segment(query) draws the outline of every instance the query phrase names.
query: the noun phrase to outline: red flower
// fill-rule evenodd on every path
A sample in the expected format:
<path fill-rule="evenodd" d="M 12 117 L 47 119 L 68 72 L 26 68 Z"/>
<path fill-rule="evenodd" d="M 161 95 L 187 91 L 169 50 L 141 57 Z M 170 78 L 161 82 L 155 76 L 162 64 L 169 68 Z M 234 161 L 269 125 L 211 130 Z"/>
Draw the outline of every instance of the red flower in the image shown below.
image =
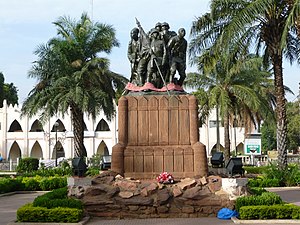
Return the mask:
<path fill-rule="evenodd" d="M 174 179 L 172 175 L 166 172 L 164 172 L 160 174 L 156 179 L 159 183 L 174 183 Z"/>

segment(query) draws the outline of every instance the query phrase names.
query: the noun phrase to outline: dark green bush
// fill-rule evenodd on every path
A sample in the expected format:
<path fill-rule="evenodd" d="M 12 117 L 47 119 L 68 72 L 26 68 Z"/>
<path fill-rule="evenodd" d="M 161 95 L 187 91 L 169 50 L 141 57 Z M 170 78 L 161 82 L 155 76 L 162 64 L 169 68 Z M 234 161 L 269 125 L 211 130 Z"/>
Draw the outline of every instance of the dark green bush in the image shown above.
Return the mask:
<path fill-rule="evenodd" d="M 17 212 L 17 221 L 20 222 L 50 222 L 71 223 L 76 223 L 80 221 L 82 219 L 83 215 L 83 210 L 80 209 L 70 208 L 56 207 L 58 208 L 49 209 L 42 207 L 33 207 L 32 204 L 26 204 L 18 209 Z"/>
<path fill-rule="evenodd" d="M 279 185 L 282 186 L 295 186 L 299 184 L 300 180 L 300 173 L 299 166 L 296 164 L 291 164 L 288 164 L 287 168 L 283 169 L 283 170 L 279 168 L 276 164 L 271 164 L 264 172 L 263 176 L 268 179 L 275 179 L 279 180 Z"/>
<path fill-rule="evenodd" d="M 249 187 L 249 191 L 251 195 L 260 195 L 265 192 L 266 192 L 268 191 L 263 188 L 259 187 Z"/>
<path fill-rule="evenodd" d="M 83 208 L 82 203 L 82 202 L 76 199 L 72 199 L 67 197 L 67 193 L 68 193 L 67 187 L 65 187 L 63 188 L 57 189 L 40 196 L 36 197 L 33 202 L 33 206 L 36 207 L 43 207 L 51 209 L 49 208 L 61 207 L 74 208 L 81 209 Z"/>
<path fill-rule="evenodd" d="M 244 196 L 237 198 L 235 205 L 236 210 L 239 212 L 240 208 L 244 206 L 251 206 L 266 205 L 268 206 L 278 204 L 283 204 L 283 202 L 281 198 L 278 194 L 270 192 L 265 192 L 260 195 L 256 196 L 255 195 L 251 196 Z"/>
<path fill-rule="evenodd" d="M 25 177 L 22 180 L 23 185 L 24 183 L 24 190 L 29 191 L 39 191 L 41 190 L 40 186 L 40 182 L 41 178 L 39 177 Z"/>
<path fill-rule="evenodd" d="M 300 207 L 295 205 L 287 204 L 283 205 L 273 205 L 269 206 L 265 205 L 255 206 L 244 206 L 239 209 L 239 215 L 240 219 L 248 220 L 249 219 L 299 219 L 300 217 Z"/>
<path fill-rule="evenodd" d="M 281 186 L 280 182 L 281 181 L 276 178 L 266 178 L 262 177 L 264 178 L 251 178 L 248 180 L 248 184 L 246 184 L 250 187 L 279 187 Z"/>
<path fill-rule="evenodd" d="M 66 162 L 64 163 L 63 163 L 62 167 L 52 168 L 46 168 L 42 167 L 42 168 L 36 171 L 29 172 L 25 173 L 22 173 L 22 176 L 32 177 L 37 176 L 47 177 L 56 176 L 70 176 L 72 173 L 72 169 L 66 165 L 68 165 L 68 163 Z"/>
<path fill-rule="evenodd" d="M 0 193 L 5 193 L 14 191 L 23 190 L 24 190 L 24 186 L 21 179 L 9 178 L 0 178 Z"/>
<path fill-rule="evenodd" d="M 42 179 L 39 185 L 40 185 L 41 190 L 45 191 L 50 190 L 52 190 L 67 186 L 67 178 L 65 177 L 47 177 Z"/>
<path fill-rule="evenodd" d="M 68 190 L 69 189 L 65 186 L 66 187 L 59 188 L 52 191 L 44 194 L 35 198 L 35 201 L 37 198 L 41 198 L 56 199 L 62 199 L 67 198 Z"/>
<path fill-rule="evenodd" d="M 98 175 L 100 171 L 100 166 L 99 168 L 93 167 L 89 167 L 87 170 L 86 174 L 85 172 L 86 176 L 93 176 Z"/>
<path fill-rule="evenodd" d="M 33 205 L 35 207 L 44 207 L 49 209 L 52 208 L 60 207 L 71 208 L 83 209 L 83 206 L 81 201 L 76 199 L 67 199 L 69 198 L 61 199 L 53 199 L 43 198 L 39 198 L 34 200 Z"/>
<path fill-rule="evenodd" d="M 263 174 L 265 171 L 266 170 L 270 167 L 266 166 L 262 166 L 258 167 L 252 166 L 243 166 L 244 169 L 247 174 Z"/>
<path fill-rule="evenodd" d="M 33 177 L 22 177 L 20 176 L 16 178 L 0 178 L 0 194 L 3 193 L 11 192 L 16 191 L 21 191 L 25 190 L 30 191 L 36 191 L 40 190 L 47 191 L 67 186 L 67 178 L 65 177 L 46 177 L 44 178 L 39 176 Z"/>
<path fill-rule="evenodd" d="M 39 166 L 39 159 L 35 158 L 23 158 L 23 159 L 21 158 L 17 167 L 16 170 L 19 173 L 26 173 L 34 171 L 37 171 Z"/>

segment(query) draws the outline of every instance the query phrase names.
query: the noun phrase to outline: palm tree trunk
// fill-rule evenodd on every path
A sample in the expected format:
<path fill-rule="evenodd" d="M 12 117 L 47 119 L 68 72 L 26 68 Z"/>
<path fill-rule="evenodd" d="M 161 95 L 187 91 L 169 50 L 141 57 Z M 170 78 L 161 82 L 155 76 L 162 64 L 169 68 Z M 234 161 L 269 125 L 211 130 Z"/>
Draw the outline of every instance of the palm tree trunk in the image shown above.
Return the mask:
<path fill-rule="evenodd" d="M 216 145 L 218 153 L 220 150 L 220 136 L 219 121 L 219 107 L 217 103 L 216 110 L 216 123 L 217 121 L 216 128 L 216 133 L 217 131 L 216 135 L 217 141 Z"/>
<path fill-rule="evenodd" d="M 87 156 L 86 150 L 84 144 L 84 127 L 83 112 L 77 107 L 71 104 L 70 111 L 71 109 L 73 127 L 74 139 L 74 157 L 78 157 L 82 158 L 85 156 Z"/>
<path fill-rule="evenodd" d="M 224 118 L 224 135 L 225 147 L 224 152 L 225 164 L 229 161 L 230 157 L 230 145 L 229 128 L 229 115 L 227 112 Z"/>
<path fill-rule="evenodd" d="M 277 128 L 277 142 L 278 160 L 279 168 L 281 169 L 285 169 L 287 165 L 287 128 L 286 107 L 286 102 L 283 81 L 282 59 L 282 56 L 277 54 L 278 55 L 275 54 L 272 58 L 274 68 L 275 84 L 276 101 L 277 107 L 276 106 Z"/>

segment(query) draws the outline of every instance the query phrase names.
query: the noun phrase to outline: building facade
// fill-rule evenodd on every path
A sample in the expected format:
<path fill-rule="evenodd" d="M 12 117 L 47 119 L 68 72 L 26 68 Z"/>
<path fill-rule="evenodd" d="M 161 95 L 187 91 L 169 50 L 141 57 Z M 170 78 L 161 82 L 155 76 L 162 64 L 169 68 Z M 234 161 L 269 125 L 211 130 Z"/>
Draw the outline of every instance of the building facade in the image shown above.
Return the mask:
<path fill-rule="evenodd" d="M 73 132 L 69 111 L 62 115 L 57 115 L 57 117 L 53 117 L 44 123 L 39 120 L 39 115 L 29 118 L 26 116 L 21 117 L 21 107 L 17 106 L 8 105 L 4 99 L 3 108 L 0 108 L 0 152 L 2 157 L 6 160 L 16 160 L 22 157 L 32 157 L 42 159 L 56 159 L 61 157 L 70 158 L 74 157 Z M 117 142 L 117 116 L 110 121 L 106 117 L 103 112 L 94 120 L 85 114 L 84 120 L 85 124 L 84 141 L 88 158 L 96 154 L 106 155 L 110 155 L 113 147 Z M 208 157 L 216 150 L 217 136 L 216 121 L 216 112 L 212 111 L 207 121 L 203 126 L 199 128 L 200 136 L 200 140 L 206 147 Z M 231 150 L 242 153 L 244 145 L 244 128 L 231 126 L 230 130 Z M 224 144 L 224 128 L 220 124 L 220 142 L 222 151 Z"/>
<path fill-rule="evenodd" d="M 26 116 L 21 117 L 21 108 L 18 106 L 7 105 L 6 101 L 4 100 L 3 106 L 0 110 L 0 152 L 3 158 L 7 160 L 15 160 L 21 157 L 32 157 L 42 159 L 55 159 L 60 157 L 71 158 L 74 156 L 72 122 L 71 124 L 70 113 L 66 112 L 65 114 L 50 118 L 47 122 L 41 123 L 37 114 L 35 117 L 29 118 Z M 84 117 L 85 126 L 84 137 L 84 142 L 88 157 L 91 157 L 95 154 L 107 155 L 111 153 L 112 146 L 117 143 L 116 137 L 117 131 L 116 121 L 113 117 L 112 121 L 108 121 L 105 115 L 102 113 L 94 120 L 86 115 Z"/>

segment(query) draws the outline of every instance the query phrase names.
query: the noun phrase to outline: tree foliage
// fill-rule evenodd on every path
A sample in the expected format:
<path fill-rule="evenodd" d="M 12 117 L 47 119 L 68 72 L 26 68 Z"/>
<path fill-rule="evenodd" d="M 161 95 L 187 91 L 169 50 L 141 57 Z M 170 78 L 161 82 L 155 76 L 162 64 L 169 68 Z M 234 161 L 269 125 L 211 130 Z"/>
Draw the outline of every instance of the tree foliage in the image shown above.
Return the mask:
<path fill-rule="evenodd" d="M 279 168 L 284 169 L 287 165 L 287 128 L 286 105 L 285 92 L 283 82 L 283 58 L 285 57 L 291 62 L 297 61 L 299 64 L 300 35 L 299 31 L 300 11 L 300 0 L 284 0 L 280 1 L 276 0 L 212 0 L 210 7 L 211 11 L 195 20 L 192 27 L 191 32 L 193 39 L 190 44 L 190 56 L 197 62 L 197 55 L 203 55 L 209 48 L 209 52 L 213 52 L 220 56 L 222 52 L 230 53 L 228 60 L 234 58 L 237 54 L 241 55 L 245 55 L 254 50 L 256 54 L 262 55 L 266 65 L 272 64 L 276 100 L 277 144 L 277 148 L 279 153 L 278 158 Z M 212 63 L 215 63 L 220 59 L 216 58 Z"/>
<path fill-rule="evenodd" d="M 75 157 L 82 157 L 86 155 L 86 152 L 83 141 L 84 137 L 84 124 L 83 117 L 85 112 L 94 119 L 102 110 L 109 120 L 115 114 L 115 105 L 116 91 L 124 89 L 127 79 L 120 75 L 109 70 L 109 60 L 98 56 L 101 53 L 110 53 L 113 47 L 118 47 L 119 44 L 116 38 L 114 28 L 110 25 L 99 23 L 93 23 L 84 12 L 79 21 L 63 16 L 53 23 L 57 29 L 57 36 L 49 40 L 47 44 L 38 46 L 35 52 L 38 58 L 34 63 L 29 73 L 29 77 L 36 78 L 38 82 L 25 101 L 22 108 L 22 113 L 32 116 L 40 112 L 41 120 L 42 121 L 59 113 L 63 115 L 70 110 L 71 114 L 74 136 Z"/>
<path fill-rule="evenodd" d="M 18 104 L 18 90 L 16 86 L 12 83 L 5 83 L 4 80 L 5 82 L 4 76 L 2 72 L 0 72 L 0 108 L 3 107 L 3 100 L 6 99 L 8 105 L 9 104 L 14 105 Z"/>
<path fill-rule="evenodd" d="M 236 118 L 240 126 L 247 124 L 248 120 L 252 120 L 252 124 L 259 124 L 261 119 L 265 117 L 272 117 L 273 113 L 272 102 L 267 95 L 273 96 L 270 93 L 272 89 L 272 79 L 270 79 L 271 74 L 262 68 L 262 58 L 251 55 L 240 57 L 228 61 L 228 56 L 224 52 L 219 58 L 219 62 L 210 64 L 214 55 L 203 55 L 199 57 L 197 62 L 198 68 L 202 73 L 189 73 L 186 80 L 186 85 L 198 89 L 195 94 L 199 101 L 200 105 L 200 119 L 203 123 L 212 109 L 217 108 L 219 111 L 220 117 L 224 125 L 225 155 L 225 160 L 229 160 L 230 154 L 230 146 L 229 127 Z"/>

